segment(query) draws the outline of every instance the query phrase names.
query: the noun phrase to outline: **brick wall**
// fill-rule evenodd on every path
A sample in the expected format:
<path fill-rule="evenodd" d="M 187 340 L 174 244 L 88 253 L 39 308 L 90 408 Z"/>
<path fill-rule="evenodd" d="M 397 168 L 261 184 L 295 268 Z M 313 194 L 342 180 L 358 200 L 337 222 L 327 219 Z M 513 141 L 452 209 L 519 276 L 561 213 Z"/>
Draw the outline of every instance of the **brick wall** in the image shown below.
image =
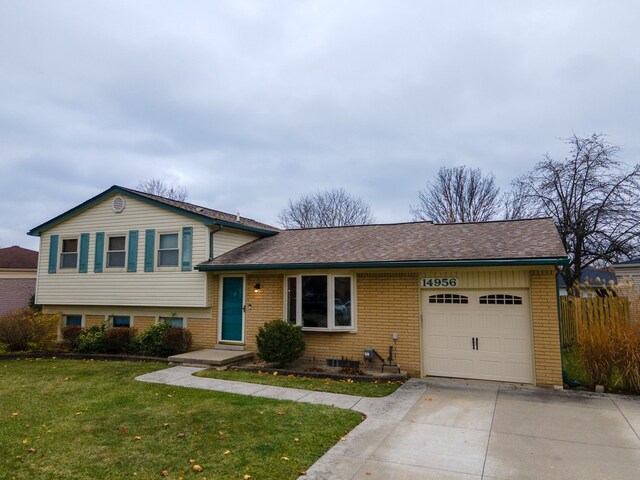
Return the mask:
<path fill-rule="evenodd" d="M 193 340 L 192 350 L 209 348 L 213 348 L 217 341 L 215 323 L 212 318 L 187 318 L 187 328 L 191 331 Z"/>
<path fill-rule="evenodd" d="M 143 332 L 147 328 L 155 323 L 155 316 L 133 316 L 133 326 L 137 331 L 139 333 Z"/>
<path fill-rule="evenodd" d="M 536 384 L 542 386 L 562 385 L 562 373 L 558 313 L 555 270 L 552 268 L 542 270 L 531 271 L 530 276 L 532 315 Z"/>
<path fill-rule="evenodd" d="M 0 279 L 0 316 L 20 308 L 28 307 L 31 296 L 35 294 L 36 278 L 16 278 L 4 279 Z"/>
<path fill-rule="evenodd" d="M 105 320 L 105 316 L 103 315 L 85 315 L 84 320 L 84 325 L 86 328 L 91 327 L 97 327 L 101 326 L 104 322 Z"/>

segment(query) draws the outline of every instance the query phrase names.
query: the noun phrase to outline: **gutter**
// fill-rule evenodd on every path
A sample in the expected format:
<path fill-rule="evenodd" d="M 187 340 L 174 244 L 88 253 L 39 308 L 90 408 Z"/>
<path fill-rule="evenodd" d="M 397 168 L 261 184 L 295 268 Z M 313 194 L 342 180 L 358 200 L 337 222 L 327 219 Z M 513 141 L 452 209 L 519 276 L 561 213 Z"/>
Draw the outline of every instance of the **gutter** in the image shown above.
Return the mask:
<path fill-rule="evenodd" d="M 399 268 L 422 267 L 467 267 L 490 266 L 521 266 L 566 265 L 570 260 L 566 257 L 550 257 L 548 258 L 501 259 L 483 260 L 472 260 L 416 261 L 378 262 L 336 262 L 314 263 L 288 263 L 266 264 L 251 264 L 209 265 L 203 264 L 193 267 L 200 271 L 230 271 L 253 270 L 272 270 L 305 269 L 376 268 Z"/>

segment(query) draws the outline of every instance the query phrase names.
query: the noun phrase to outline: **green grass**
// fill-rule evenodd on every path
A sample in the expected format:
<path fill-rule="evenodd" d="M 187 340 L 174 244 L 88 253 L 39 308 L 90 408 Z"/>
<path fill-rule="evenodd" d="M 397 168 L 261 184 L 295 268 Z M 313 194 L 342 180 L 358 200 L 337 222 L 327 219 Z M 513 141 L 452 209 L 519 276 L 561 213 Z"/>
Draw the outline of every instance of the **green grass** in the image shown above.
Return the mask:
<path fill-rule="evenodd" d="M 164 469 L 169 471 L 167 478 L 243 479 L 246 473 L 254 479 L 295 479 L 347 432 L 361 421 L 361 415 L 355 412 L 328 407 L 138 382 L 134 380 L 135 376 L 164 368 L 162 364 L 60 360 L 30 360 L 0 360 L 0 479 L 158 479 Z M 194 472 L 190 460 L 205 468 L 201 473 Z"/>
<path fill-rule="evenodd" d="M 266 373 L 231 370 L 220 371 L 214 370 L 204 370 L 195 374 L 202 377 L 262 384 L 294 388 L 369 397 L 383 397 L 392 393 L 399 388 L 402 382 L 389 382 L 381 379 L 377 382 L 361 382 L 303 377 L 291 375 L 275 375 Z"/>
<path fill-rule="evenodd" d="M 563 368 L 569 376 L 571 378 L 586 386 L 590 384 L 590 380 L 586 372 L 579 361 L 579 352 L 578 347 L 573 347 L 569 348 L 562 349 L 562 362 Z"/>

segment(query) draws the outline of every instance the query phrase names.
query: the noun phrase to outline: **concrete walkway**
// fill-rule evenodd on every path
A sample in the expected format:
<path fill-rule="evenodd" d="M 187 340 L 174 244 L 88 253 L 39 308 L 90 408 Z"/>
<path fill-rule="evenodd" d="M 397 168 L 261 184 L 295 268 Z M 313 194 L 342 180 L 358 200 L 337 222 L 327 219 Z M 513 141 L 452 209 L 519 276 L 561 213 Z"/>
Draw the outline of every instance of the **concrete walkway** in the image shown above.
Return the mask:
<path fill-rule="evenodd" d="M 358 411 L 367 415 L 367 419 L 317 461 L 301 479 L 325 480 L 404 479 L 578 479 L 640 479 L 640 399 L 635 397 L 554 391 L 485 382 L 446 380 L 410 380 L 393 394 L 383 398 L 368 398 L 203 378 L 191 376 L 201 368 L 176 367 L 137 377 L 142 381 L 334 406 Z"/>

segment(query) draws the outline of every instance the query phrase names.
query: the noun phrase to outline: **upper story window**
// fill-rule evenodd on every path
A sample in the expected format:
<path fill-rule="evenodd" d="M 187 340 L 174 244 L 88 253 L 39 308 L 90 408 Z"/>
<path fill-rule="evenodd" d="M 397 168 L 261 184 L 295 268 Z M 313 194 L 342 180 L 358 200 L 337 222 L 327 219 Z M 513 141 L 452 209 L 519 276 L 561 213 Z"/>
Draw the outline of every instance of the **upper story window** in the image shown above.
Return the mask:
<path fill-rule="evenodd" d="M 107 262 L 106 267 L 111 268 L 118 267 L 122 268 L 125 266 L 126 252 L 126 236 L 122 235 L 122 236 L 108 236 L 107 255 Z"/>
<path fill-rule="evenodd" d="M 78 262 L 78 238 L 74 238 L 70 239 L 62 239 L 62 248 L 60 258 L 60 268 L 77 268 Z"/>
<path fill-rule="evenodd" d="M 158 263 L 158 267 L 177 267 L 179 264 L 179 237 L 178 233 L 159 234 Z"/>
<path fill-rule="evenodd" d="M 350 329 L 354 328 L 353 319 L 352 277 L 341 275 L 302 275 L 287 278 L 286 316 L 288 321 L 306 328 L 323 329 Z"/>

